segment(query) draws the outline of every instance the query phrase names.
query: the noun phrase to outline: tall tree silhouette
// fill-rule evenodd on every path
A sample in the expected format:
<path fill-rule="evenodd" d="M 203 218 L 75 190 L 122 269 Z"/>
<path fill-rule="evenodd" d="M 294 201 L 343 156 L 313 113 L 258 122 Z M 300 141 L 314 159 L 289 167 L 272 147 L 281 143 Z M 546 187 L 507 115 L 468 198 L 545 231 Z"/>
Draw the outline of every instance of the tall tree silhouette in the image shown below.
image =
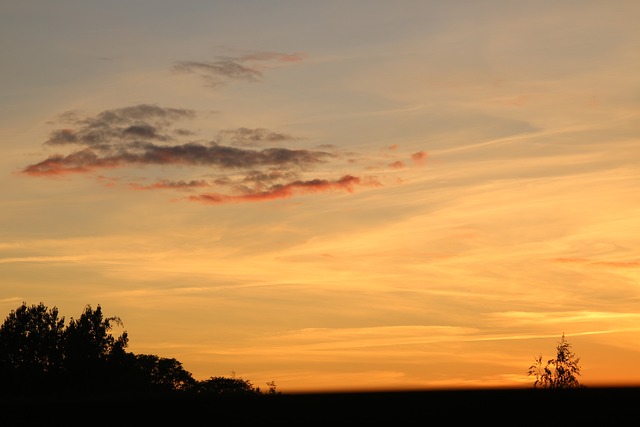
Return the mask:
<path fill-rule="evenodd" d="M 85 310 L 77 320 L 71 319 L 70 323 L 64 332 L 65 361 L 64 365 L 68 380 L 82 391 L 97 391 L 111 388 L 117 377 L 115 370 L 119 362 L 124 360 L 125 349 L 128 344 L 128 336 L 126 331 L 116 338 L 110 332 L 114 324 L 122 325 L 121 320 L 117 317 L 104 318 L 100 304 L 95 310 L 88 304 Z"/>

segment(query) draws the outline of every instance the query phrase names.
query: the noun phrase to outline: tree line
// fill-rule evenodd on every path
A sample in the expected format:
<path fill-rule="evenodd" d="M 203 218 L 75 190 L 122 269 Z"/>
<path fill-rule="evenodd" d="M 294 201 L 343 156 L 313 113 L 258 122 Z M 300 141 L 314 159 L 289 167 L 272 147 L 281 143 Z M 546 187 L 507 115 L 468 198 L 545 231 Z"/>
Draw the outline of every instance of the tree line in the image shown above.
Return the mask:
<path fill-rule="evenodd" d="M 112 335 L 113 326 L 124 326 L 119 317 L 104 317 L 100 304 L 94 309 L 88 304 L 78 319 L 71 318 L 67 325 L 55 306 L 50 309 L 42 303 L 29 306 L 23 302 L 21 306 L 11 311 L 0 328 L 0 397 L 90 396 L 118 393 L 133 396 L 150 395 L 213 396 L 250 396 L 279 394 L 273 381 L 267 383 L 268 388 L 264 391 L 247 380 L 235 377 L 214 376 L 204 380 L 195 380 L 176 358 L 166 358 L 151 354 L 135 354 L 126 350 L 129 340 L 126 330 L 118 336 Z M 562 389 L 583 387 L 576 378 L 580 375 L 579 359 L 571 350 L 571 345 L 563 335 L 556 349 L 556 357 L 543 362 L 542 356 L 538 356 L 526 373 L 535 378 L 534 388 Z"/>
<path fill-rule="evenodd" d="M 123 326 L 121 319 L 117 317 L 105 317 L 99 304 L 95 309 L 88 304 L 78 319 L 71 318 L 68 324 L 59 315 L 57 307 L 49 308 L 42 303 L 28 306 L 25 302 L 11 312 L 0 327 L 0 396 L 7 397 L 93 396 L 117 393 L 132 396 L 152 395 L 156 396 L 175 395 L 203 396 L 238 395 L 249 396 L 278 394 L 274 381 L 267 383 L 268 388 L 264 391 L 247 380 L 236 377 L 215 376 L 204 380 L 197 380 L 174 358 L 166 358 L 151 354 L 135 354 L 127 350 L 129 339 L 126 331 L 115 337 L 112 332 L 113 326 Z"/>

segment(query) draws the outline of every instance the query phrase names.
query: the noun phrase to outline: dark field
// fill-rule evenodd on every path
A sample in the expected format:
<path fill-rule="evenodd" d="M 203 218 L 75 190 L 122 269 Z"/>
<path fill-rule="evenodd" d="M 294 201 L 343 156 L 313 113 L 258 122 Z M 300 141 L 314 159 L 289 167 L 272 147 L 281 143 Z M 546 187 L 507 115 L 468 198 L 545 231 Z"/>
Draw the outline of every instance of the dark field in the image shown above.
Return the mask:
<path fill-rule="evenodd" d="M 591 425 L 614 426 L 640 425 L 640 387 L 612 387 L 569 390 L 504 389 L 401 391 L 387 392 L 295 394 L 265 395 L 252 397 L 182 398 L 105 396 L 90 398 L 62 398 L 51 400 L 3 401 L 1 416 L 2 425 L 70 425 L 85 425 L 89 427 L 97 425 L 254 425 L 294 425 L 298 426 L 319 425 L 489 425 L 540 426 L 557 425 L 570 426 L 574 425 L 585 426 Z"/>

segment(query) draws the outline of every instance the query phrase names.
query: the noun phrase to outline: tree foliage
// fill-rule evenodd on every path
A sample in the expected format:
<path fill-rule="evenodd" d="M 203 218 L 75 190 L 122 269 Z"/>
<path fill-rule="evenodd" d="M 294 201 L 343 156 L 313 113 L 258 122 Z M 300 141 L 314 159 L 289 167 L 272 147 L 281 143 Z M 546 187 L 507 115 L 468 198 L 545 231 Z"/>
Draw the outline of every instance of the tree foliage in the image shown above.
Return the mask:
<path fill-rule="evenodd" d="M 527 374 L 535 377 L 534 388 L 565 389 L 582 387 L 577 378 L 580 374 L 579 358 L 571 351 L 571 344 L 566 340 L 564 332 L 556 348 L 556 358 L 550 359 L 543 366 L 542 356 L 535 357 L 535 363 L 529 367 Z"/>
<path fill-rule="evenodd" d="M 166 392 L 175 391 L 186 391 L 192 389 L 196 382 L 190 373 L 184 369 L 182 365 L 177 359 L 171 358 L 165 358 L 149 354 L 139 354 L 134 356 L 132 365 L 140 381 L 139 387 L 143 387 L 150 391 Z"/>

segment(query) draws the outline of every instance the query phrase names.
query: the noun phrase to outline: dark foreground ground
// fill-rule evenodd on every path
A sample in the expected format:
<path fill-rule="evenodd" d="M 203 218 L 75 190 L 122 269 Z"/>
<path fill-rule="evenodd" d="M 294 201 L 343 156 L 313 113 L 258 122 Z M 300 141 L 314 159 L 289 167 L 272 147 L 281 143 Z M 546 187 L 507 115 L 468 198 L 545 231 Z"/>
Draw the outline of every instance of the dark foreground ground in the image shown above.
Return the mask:
<path fill-rule="evenodd" d="M 164 425 L 188 426 L 194 425 L 308 426 L 313 425 L 334 426 L 349 425 L 359 426 L 374 425 L 449 425 L 578 426 L 617 426 L 640 425 L 640 387 L 610 387 L 561 391 L 526 389 L 441 390 L 352 393 L 287 394 L 237 398 L 180 398 L 103 396 L 99 398 L 71 398 L 15 400 L 2 401 L 0 416 L 0 425 L 30 425 L 53 426 L 59 425 L 108 426 L 137 425 L 143 426 Z"/>

